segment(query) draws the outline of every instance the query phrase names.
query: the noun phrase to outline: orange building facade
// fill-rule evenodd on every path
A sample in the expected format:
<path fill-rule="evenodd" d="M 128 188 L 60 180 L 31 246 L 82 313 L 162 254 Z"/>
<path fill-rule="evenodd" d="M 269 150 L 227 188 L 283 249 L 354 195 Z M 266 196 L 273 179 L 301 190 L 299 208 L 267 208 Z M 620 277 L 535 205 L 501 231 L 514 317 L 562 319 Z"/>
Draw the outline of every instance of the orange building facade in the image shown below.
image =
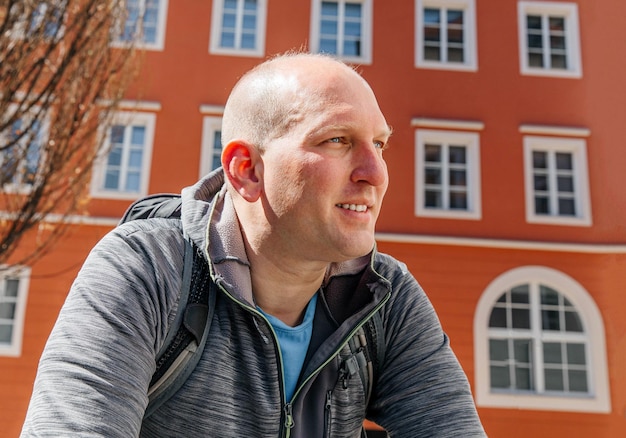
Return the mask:
<path fill-rule="evenodd" d="M 48 255 L 26 270 L 0 278 L 0 307 L 13 309 L 0 315 L 0 422 L 8 436 L 17 436 L 26 411 L 39 356 L 72 281 L 89 250 L 118 221 L 130 201 L 149 193 L 178 192 L 211 169 L 219 152 L 220 117 L 229 91 L 239 76 L 264 58 L 293 48 L 329 52 L 354 65 L 370 83 L 395 134 L 385 155 L 391 180 L 377 229 L 378 249 L 404 261 L 429 295 L 471 384 L 482 420 L 489 437 L 626 437 L 626 319 L 622 316 L 626 303 L 626 148 L 621 144 L 626 117 L 625 45 L 626 5 L 622 0 L 585 1 L 451 0 L 338 0 L 334 1 L 246 0 L 139 0 L 138 5 L 145 10 L 143 35 L 146 54 L 139 81 L 126 98 L 108 138 L 114 148 L 94 169 L 89 216 L 78 218 L 69 235 Z M 44 229 L 29 239 L 46 238 Z M 28 251 L 28 239 L 20 251 Z"/>

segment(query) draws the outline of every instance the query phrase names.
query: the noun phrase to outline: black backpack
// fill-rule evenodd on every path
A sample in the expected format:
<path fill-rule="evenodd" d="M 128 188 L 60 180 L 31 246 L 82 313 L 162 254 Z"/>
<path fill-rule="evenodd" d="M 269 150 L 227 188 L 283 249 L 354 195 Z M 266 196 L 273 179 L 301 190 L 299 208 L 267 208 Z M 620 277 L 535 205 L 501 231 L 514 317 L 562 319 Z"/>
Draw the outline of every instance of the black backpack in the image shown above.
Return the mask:
<path fill-rule="evenodd" d="M 159 407 L 179 390 L 196 366 L 202 354 L 209 332 L 217 293 L 215 284 L 210 278 L 208 267 L 201 250 L 185 235 L 185 246 L 183 276 L 177 312 L 168 332 L 163 345 L 156 357 L 156 370 L 150 383 L 148 392 L 149 402 L 144 415 L 145 420 Z M 358 329 L 348 342 L 350 353 L 342 357 L 341 373 L 343 378 L 352 378 L 358 374 L 366 391 L 366 400 L 369 400 L 378 369 L 384 358 L 385 345 L 382 318 L 379 310 Z M 143 198 L 133 203 L 126 211 L 119 223 L 125 223 L 133 220 L 155 218 L 180 218 L 182 201 L 179 194 L 158 194 Z"/>

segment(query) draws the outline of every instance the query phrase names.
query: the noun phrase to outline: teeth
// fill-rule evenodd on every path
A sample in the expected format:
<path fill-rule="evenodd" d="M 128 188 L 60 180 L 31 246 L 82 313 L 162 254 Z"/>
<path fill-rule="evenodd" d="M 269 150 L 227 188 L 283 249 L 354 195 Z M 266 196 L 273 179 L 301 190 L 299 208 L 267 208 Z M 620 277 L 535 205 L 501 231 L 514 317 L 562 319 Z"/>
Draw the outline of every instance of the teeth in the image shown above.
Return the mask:
<path fill-rule="evenodd" d="M 337 206 L 346 209 L 359 212 L 364 212 L 368 209 L 366 205 L 354 204 L 337 204 Z"/>

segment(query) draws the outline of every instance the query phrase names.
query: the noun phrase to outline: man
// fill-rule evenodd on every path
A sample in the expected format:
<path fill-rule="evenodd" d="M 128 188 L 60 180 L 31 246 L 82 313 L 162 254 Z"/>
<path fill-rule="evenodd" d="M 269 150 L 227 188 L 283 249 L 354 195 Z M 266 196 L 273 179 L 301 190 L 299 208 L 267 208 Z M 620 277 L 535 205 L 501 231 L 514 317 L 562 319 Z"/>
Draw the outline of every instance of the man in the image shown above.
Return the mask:
<path fill-rule="evenodd" d="M 383 426 L 392 437 L 451 436 L 484 436 L 467 382 L 425 294 L 403 264 L 375 251 L 374 227 L 389 180 L 382 154 L 392 133 L 367 82 L 347 65 L 326 56 L 297 53 L 275 57 L 252 70 L 237 83 L 228 100 L 223 114 L 222 169 L 182 192 L 182 219 L 153 219 L 127 223 L 110 232 L 92 251 L 76 280 L 43 353 L 23 436 L 51 435 L 72 436 L 93 434 L 109 437 L 147 436 L 294 437 L 358 437 L 365 416 Z M 160 349 L 176 306 L 183 262 L 183 231 L 202 250 L 218 292 L 208 341 L 200 361 L 183 387 L 144 421 L 146 391 L 155 367 L 155 353 Z M 369 401 L 362 381 L 345 372 L 340 354 L 352 333 L 376 312 L 381 314 L 385 336 L 384 360 L 377 371 Z"/>

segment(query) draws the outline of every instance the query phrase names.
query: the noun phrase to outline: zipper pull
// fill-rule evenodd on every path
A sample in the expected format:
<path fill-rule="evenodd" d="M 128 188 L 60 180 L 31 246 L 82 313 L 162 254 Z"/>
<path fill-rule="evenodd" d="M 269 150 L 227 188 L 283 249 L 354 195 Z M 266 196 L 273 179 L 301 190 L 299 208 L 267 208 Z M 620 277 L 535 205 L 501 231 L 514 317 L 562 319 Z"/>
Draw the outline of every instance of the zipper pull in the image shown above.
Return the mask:
<path fill-rule="evenodd" d="M 294 426 L 294 421 L 292 411 L 292 407 L 291 403 L 287 403 L 284 408 L 285 414 L 285 423 L 284 425 L 286 429 L 286 435 L 284 435 L 288 438 L 290 436 L 291 430 Z"/>

